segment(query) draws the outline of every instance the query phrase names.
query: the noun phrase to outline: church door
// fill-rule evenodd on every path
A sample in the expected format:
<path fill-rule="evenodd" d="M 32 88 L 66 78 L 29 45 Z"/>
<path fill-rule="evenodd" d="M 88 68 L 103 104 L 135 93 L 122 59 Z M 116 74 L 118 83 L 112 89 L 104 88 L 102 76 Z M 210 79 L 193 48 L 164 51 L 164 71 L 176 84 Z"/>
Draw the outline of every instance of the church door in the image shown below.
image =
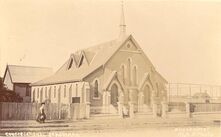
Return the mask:
<path fill-rule="evenodd" d="M 143 92 L 144 96 L 144 104 L 149 105 L 150 105 L 151 101 L 151 91 L 148 85 L 147 84 L 144 88 Z"/>
<path fill-rule="evenodd" d="M 115 84 L 113 84 L 111 88 L 111 104 L 116 107 L 117 107 L 118 97 L 118 86 Z"/>

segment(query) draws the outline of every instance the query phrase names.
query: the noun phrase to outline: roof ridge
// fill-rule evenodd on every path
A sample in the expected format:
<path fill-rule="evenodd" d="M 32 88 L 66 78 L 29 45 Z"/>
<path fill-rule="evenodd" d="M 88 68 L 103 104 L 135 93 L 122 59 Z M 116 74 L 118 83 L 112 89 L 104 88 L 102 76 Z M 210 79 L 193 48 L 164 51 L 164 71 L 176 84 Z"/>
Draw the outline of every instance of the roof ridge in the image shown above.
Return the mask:
<path fill-rule="evenodd" d="M 14 65 L 6 65 L 9 66 L 22 67 L 36 68 L 43 68 L 48 69 L 52 69 L 52 67 L 47 67 L 35 66 L 21 65 L 16 65 L 12 64 Z"/>
<path fill-rule="evenodd" d="M 110 40 L 102 42 L 101 42 L 97 44 L 95 44 L 91 46 L 77 50 L 76 51 L 71 53 L 72 54 L 74 54 L 78 52 L 85 51 L 89 49 L 91 49 L 95 47 L 100 46 L 106 43 L 112 42 L 116 40 L 117 40 L 117 38 L 115 39 Z"/>

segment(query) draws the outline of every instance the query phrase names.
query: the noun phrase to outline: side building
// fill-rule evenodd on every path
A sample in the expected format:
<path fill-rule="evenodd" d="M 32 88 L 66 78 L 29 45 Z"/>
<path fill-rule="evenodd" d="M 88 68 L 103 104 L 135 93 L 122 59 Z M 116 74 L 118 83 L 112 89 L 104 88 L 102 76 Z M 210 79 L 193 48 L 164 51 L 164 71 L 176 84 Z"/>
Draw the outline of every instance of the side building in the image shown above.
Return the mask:
<path fill-rule="evenodd" d="M 23 98 L 23 102 L 30 102 L 31 100 L 31 90 L 30 83 L 32 83 L 44 78 L 47 77 L 53 73 L 51 68 L 41 67 L 26 66 L 12 65 L 7 65 L 6 68 L 3 79 L 3 82 L 8 89 L 11 90 L 15 91 L 17 94 Z"/>

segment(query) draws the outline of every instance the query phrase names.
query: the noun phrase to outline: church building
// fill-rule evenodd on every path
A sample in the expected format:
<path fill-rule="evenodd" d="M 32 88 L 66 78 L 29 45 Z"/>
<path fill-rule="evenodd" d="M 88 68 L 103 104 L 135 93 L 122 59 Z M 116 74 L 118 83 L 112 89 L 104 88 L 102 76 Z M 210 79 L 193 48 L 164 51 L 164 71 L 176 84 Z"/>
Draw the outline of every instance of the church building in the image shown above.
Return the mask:
<path fill-rule="evenodd" d="M 60 69 L 51 76 L 31 84 L 31 102 L 43 102 L 48 100 L 53 103 L 62 103 L 66 104 L 75 103 L 86 103 L 90 105 L 90 114 L 109 113 L 119 113 L 124 107 L 129 109 L 133 108 L 133 113 L 152 111 L 155 105 L 160 105 L 164 102 L 167 102 L 167 93 L 166 86 L 167 82 L 155 68 L 151 61 L 144 52 L 133 36 L 126 34 L 126 27 L 124 17 L 123 6 L 120 25 L 120 33 L 119 38 L 106 42 L 78 51 L 70 55 L 70 56 L 61 67 Z"/>

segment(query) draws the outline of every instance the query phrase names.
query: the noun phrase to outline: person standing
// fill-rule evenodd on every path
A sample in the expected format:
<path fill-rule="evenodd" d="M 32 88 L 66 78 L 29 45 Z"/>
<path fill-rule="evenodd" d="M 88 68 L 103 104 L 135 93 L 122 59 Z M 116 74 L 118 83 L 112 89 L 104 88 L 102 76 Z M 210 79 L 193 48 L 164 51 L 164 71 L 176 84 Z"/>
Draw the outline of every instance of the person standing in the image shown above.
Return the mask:
<path fill-rule="evenodd" d="M 45 112 L 44 111 L 45 103 L 41 103 L 41 106 L 39 110 L 40 110 L 37 117 L 37 122 L 42 123 L 44 123 L 46 118 Z"/>

